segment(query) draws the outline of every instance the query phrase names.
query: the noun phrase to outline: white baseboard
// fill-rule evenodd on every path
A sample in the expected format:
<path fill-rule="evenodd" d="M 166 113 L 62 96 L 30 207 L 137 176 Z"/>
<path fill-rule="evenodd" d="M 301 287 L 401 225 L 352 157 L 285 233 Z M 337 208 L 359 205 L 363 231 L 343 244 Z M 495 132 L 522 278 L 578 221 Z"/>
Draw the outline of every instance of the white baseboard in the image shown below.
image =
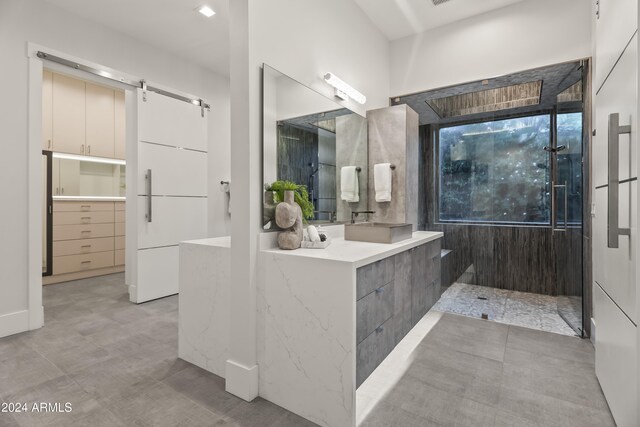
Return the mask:
<path fill-rule="evenodd" d="M 137 298 L 137 287 L 134 285 L 130 285 L 128 286 L 129 298 L 130 302 L 134 303 L 138 303 Z"/>
<path fill-rule="evenodd" d="M 3 315 L 0 316 L 0 338 L 19 333 L 24 332 L 29 330 L 29 312 L 30 311 L 26 310 L 16 312 Z"/>
<path fill-rule="evenodd" d="M 258 396 L 258 385 L 259 381 L 258 372 L 258 365 L 254 365 L 250 367 L 245 366 L 231 360 L 227 360 L 226 365 L 226 391 L 246 401 L 251 402 Z"/>

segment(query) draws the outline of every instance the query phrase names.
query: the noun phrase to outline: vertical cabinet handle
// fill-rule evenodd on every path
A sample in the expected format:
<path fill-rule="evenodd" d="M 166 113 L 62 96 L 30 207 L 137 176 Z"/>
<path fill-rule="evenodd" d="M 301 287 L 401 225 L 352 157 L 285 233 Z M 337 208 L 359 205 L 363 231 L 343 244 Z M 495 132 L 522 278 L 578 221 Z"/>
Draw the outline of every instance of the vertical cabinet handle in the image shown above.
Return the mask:
<path fill-rule="evenodd" d="M 81 152 L 83 155 L 85 151 L 84 144 L 81 144 Z"/>
<path fill-rule="evenodd" d="M 90 145 L 86 146 L 88 147 L 88 154 L 92 153 L 91 152 L 91 146 Z"/>
<path fill-rule="evenodd" d="M 148 168 L 145 174 L 146 194 L 146 209 L 145 218 L 150 224 L 152 221 L 152 170 Z"/>
<path fill-rule="evenodd" d="M 619 126 L 619 113 L 613 113 L 609 115 L 608 130 L 608 204 L 607 219 L 607 246 L 610 248 L 619 248 L 619 236 L 622 235 L 630 236 L 630 228 L 619 228 L 619 134 L 631 134 L 631 125 Z"/>

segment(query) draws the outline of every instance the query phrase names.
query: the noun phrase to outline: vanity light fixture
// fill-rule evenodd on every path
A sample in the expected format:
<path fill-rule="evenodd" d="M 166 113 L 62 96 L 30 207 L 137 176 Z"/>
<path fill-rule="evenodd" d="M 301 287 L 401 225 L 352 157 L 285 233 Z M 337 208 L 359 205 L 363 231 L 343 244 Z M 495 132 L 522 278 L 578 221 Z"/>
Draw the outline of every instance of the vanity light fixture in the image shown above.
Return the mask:
<path fill-rule="evenodd" d="M 213 9 L 206 5 L 203 5 L 197 9 L 199 13 L 203 15 L 208 18 L 213 17 L 211 16 L 215 15 L 215 11 Z"/>
<path fill-rule="evenodd" d="M 343 100 L 347 100 L 350 98 L 357 102 L 361 104 L 366 104 L 366 96 L 361 93 L 343 81 L 332 73 L 327 73 L 324 75 L 324 79 L 327 83 L 335 88 L 335 96 Z"/>
<path fill-rule="evenodd" d="M 78 155 L 62 153 L 58 153 L 54 152 L 52 155 L 53 158 L 62 159 L 84 161 L 98 163 L 118 165 L 127 165 L 125 160 L 105 158 Z"/>

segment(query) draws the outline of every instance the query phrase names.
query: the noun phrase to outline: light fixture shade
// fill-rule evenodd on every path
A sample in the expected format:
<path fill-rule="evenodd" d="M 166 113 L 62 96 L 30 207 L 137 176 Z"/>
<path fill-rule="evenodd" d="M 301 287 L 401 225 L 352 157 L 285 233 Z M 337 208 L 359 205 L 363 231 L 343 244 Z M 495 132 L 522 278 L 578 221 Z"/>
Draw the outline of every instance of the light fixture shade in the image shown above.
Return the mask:
<path fill-rule="evenodd" d="M 361 104 L 366 104 L 366 96 L 361 93 L 343 81 L 332 73 L 326 73 L 324 76 L 324 80 L 342 94 L 346 94 L 348 97 Z M 343 100 L 342 96 L 339 97 Z"/>

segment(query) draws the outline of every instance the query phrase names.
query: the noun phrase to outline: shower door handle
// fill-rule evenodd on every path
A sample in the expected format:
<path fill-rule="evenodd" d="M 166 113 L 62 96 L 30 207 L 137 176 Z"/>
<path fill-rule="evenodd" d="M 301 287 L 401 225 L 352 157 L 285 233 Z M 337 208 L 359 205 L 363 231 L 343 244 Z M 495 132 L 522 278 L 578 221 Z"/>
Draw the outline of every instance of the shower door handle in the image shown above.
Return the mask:
<path fill-rule="evenodd" d="M 566 180 L 564 184 L 554 184 L 552 187 L 552 210 L 553 214 L 552 223 L 552 232 L 566 232 L 568 225 L 568 202 L 567 185 Z M 562 188 L 564 191 L 564 228 L 557 228 L 557 203 L 556 201 L 557 189 Z"/>
<path fill-rule="evenodd" d="M 146 209 L 145 218 L 148 223 L 152 223 L 152 170 L 148 168 L 145 174 L 146 196 Z"/>
<path fill-rule="evenodd" d="M 630 228 L 619 228 L 619 134 L 631 134 L 631 125 L 619 126 L 619 113 L 613 113 L 609 115 L 608 130 L 608 198 L 607 221 L 607 244 L 608 248 L 619 248 L 619 236 L 622 235 L 630 236 Z"/>

